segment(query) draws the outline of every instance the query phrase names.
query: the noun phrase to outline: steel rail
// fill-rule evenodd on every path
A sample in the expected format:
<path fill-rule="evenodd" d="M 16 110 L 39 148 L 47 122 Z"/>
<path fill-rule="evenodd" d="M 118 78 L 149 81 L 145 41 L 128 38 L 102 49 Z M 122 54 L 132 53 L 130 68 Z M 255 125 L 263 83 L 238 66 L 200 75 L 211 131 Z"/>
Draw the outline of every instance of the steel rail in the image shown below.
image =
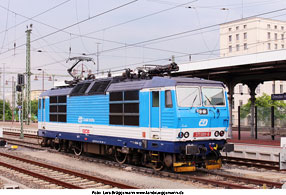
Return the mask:
<path fill-rule="evenodd" d="M 4 135 L 16 136 L 20 136 L 20 133 L 10 132 L 4 131 L 3 134 Z M 33 138 L 37 139 L 39 137 L 36 135 L 29 134 L 25 134 L 23 135 L 27 138 Z"/>
<path fill-rule="evenodd" d="M 29 142 L 22 140 L 8 138 L 4 138 L 4 140 L 8 142 L 8 144 L 13 144 L 21 146 L 33 148 L 34 147 L 26 145 L 24 144 L 28 144 L 36 146 L 41 146 L 37 143 Z M 37 149 L 41 149 L 40 147 Z"/>
<path fill-rule="evenodd" d="M 233 157 L 222 157 L 223 161 L 225 159 L 237 160 L 244 161 L 248 161 L 257 163 L 270 164 L 277 165 L 280 163 L 277 161 L 271 161 L 263 160 L 249 159 L 245 158 Z"/>
<path fill-rule="evenodd" d="M 23 174 L 29 175 L 33 177 L 35 177 L 48 182 L 56 184 L 69 189 L 84 189 L 80 187 L 58 180 L 48 177 L 47 176 L 32 172 L 28 170 L 17 167 L 3 162 L 0 162 L 0 166 L 6 167 L 10 169 L 12 169 L 18 172 L 25 173 Z"/>
<path fill-rule="evenodd" d="M 283 184 L 283 183 L 278 182 L 274 182 L 270 181 L 257 179 L 249 178 L 242 177 L 238 176 L 229 175 L 221 173 L 214 172 L 202 171 L 213 175 L 224 177 L 235 180 L 240 181 L 242 181 L 257 185 L 261 185 L 261 186 L 265 184 L 266 185 L 272 187 L 281 188 Z"/>
<path fill-rule="evenodd" d="M 236 189 L 255 189 L 252 187 L 244 186 L 236 184 L 233 184 L 221 181 L 216 181 L 203 178 L 201 178 L 193 176 L 187 176 L 187 178 L 191 180 L 210 184 L 227 188 Z M 235 176 L 220 174 L 215 173 L 217 175 L 235 180 L 241 181 L 248 182 L 252 184 L 261 185 L 265 184 L 268 186 L 274 187 L 281 188 L 282 184 L 277 182 L 273 182 L 248 178 L 246 178 Z M 261 168 L 265 168 L 265 166 L 261 164 L 256 164 L 254 165 L 249 163 L 243 162 L 237 162 L 240 161 L 246 161 L 258 163 L 264 163 L 275 164 L 278 162 L 268 161 L 259 161 L 251 159 L 236 158 L 230 157 L 223 157 L 224 162 L 225 162 L 242 165 L 256 166 Z M 129 186 L 123 186 L 118 188 L 131 189 L 136 189 L 136 188 Z M 89 179 L 88 176 L 84 175 L 80 176 L 78 177 L 82 177 L 91 180 L 95 181 L 97 180 L 91 179 Z M 116 186 L 109 182 L 111 181 L 104 182 L 106 181 L 101 182 L 102 184 L 103 183 L 114 186 Z M 152 174 L 163 176 L 162 172 L 157 174 L 155 173 Z M 22 142 L 22 140 L 14 140 L 12 141 L 17 141 Z M 275 167 L 271 166 L 271 170 L 276 168 Z M 22 145 L 25 147 L 29 147 L 31 146 Z M 173 173 L 171 174 L 176 174 L 178 177 L 178 173 Z M 236 162 L 232 160 L 237 160 Z M 34 148 L 37 149 L 41 149 L 39 148 Z M 51 165 L 47 165 L 45 166 L 49 166 Z M 269 168 L 270 166 L 266 166 Z M 80 174 L 82 173 L 78 173 L 76 174 Z M 210 174 L 214 174 L 214 173 L 210 173 Z M 100 179 L 101 181 L 101 178 L 97 178 Z M 97 181 L 100 182 L 98 179 Z"/>
<path fill-rule="evenodd" d="M 199 181 L 201 182 L 210 184 L 219 186 L 232 189 L 257 189 L 252 187 L 236 184 L 234 184 L 222 181 L 217 181 L 213 179 L 209 179 L 201 178 L 193 176 L 187 176 L 187 178 L 192 180 L 195 181 Z"/>
<path fill-rule="evenodd" d="M 232 157 L 223 157 L 223 163 L 227 163 L 241 165 L 252 167 L 262 168 L 270 170 L 275 170 L 280 171 L 279 164 L 278 162 L 272 161 L 267 161 L 251 159 L 242 158 Z"/>
<path fill-rule="evenodd" d="M 74 171 L 50 165 L 45 164 L 27 159 L 18 157 L 4 153 L 0 152 L 0 155 L 17 160 L 26 162 L 32 164 L 50 169 L 57 171 L 62 172 L 79 177 L 84 178 L 89 180 L 98 182 L 102 183 L 106 185 L 109 185 L 123 189 L 139 189 L 135 187 L 123 184 L 107 180 L 93 176 L 84 174 Z"/>

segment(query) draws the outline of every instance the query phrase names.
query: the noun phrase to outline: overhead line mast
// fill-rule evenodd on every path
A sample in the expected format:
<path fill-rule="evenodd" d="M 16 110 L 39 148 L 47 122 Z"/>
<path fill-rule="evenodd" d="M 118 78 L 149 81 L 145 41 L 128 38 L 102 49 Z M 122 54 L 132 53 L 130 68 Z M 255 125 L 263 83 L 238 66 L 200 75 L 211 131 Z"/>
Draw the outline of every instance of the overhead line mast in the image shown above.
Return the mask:
<path fill-rule="evenodd" d="M 32 29 L 32 24 L 30 24 L 30 28 L 27 27 L 26 34 L 27 34 L 26 51 L 26 78 L 27 82 L 26 87 L 26 124 L 28 125 L 30 124 L 31 116 L 31 99 L 30 95 L 31 87 L 31 80 L 30 82 L 31 74 L 31 70 L 30 55 L 30 51 L 31 47 L 30 42 L 30 37 Z"/>

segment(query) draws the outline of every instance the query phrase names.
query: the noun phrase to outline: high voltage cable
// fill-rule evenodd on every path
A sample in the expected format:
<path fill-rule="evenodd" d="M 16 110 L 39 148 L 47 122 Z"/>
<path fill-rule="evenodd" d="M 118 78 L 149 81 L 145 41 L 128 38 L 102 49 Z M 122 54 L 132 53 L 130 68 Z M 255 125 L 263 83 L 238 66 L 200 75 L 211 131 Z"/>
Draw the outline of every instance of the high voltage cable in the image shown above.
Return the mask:
<path fill-rule="evenodd" d="M 108 42 L 118 44 L 127 46 L 131 46 L 131 44 L 115 41 L 111 40 L 103 39 L 92 37 L 87 36 L 83 35 L 82 37 L 89 39 L 93 39 L 95 40 Z M 135 45 L 134 47 L 138 47 L 148 49 L 160 51 L 169 52 L 181 54 L 185 54 L 187 53 L 176 51 L 170 50 L 157 48 L 142 46 Z M 44 47 L 40 47 L 42 48 L 47 47 L 55 44 L 51 44 L 49 45 L 45 45 Z"/>
<path fill-rule="evenodd" d="M 80 21 L 63 28 L 60 29 L 54 32 L 48 34 L 36 39 L 31 41 L 31 43 L 37 41 L 46 37 L 48 37 L 57 33 L 65 30 L 66 29 L 70 28 L 76 25 L 83 23 L 87 21 L 95 18 L 108 13 L 116 10 L 126 6 L 130 4 L 132 4 L 138 1 L 139 0 L 134 0 L 130 2 L 124 4 L 111 9 L 98 14 L 86 19 Z"/>
<path fill-rule="evenodd" d="M 95 39 L 103 41 L 115 43 L 127 46 L 128 44 L 120 42 L 106 40 L 86 36 L 87 35 L 95 33 L 101 31 L 105 30 L 119 26 L 145 18 L 159 14 L 164 12 L 169 11 L 176 8 L 181 7 L 183 6 L 197 1 L 198 0 L 194 0 L 181 4 L 180 4 L 170 8 L 162 10 L 137 18 L 121 23 L 95 31 L 89 33 L 85 35 L 80 35 L 72 33 L 67 32 L 65 31 L 61 31 L 63 32 L 77 36 L 79 36 L 75 38 L 82 37 L 93 39 Z M 136 47 L 144 48 L 148 49 L 162 51 L 166 52 L 170 52 L 180 54 L 185 54 L 187 53 L 181 52 L 168 50 L 162 49 L 153 48 L 149 47 L 141 46 L 133 46 Z M 55 29 L 60 30 L 57 28 L 52 26 L 36 20 L 32 20 L 34 21 L 52 28 Z M 28 19 L 28 17 L 18 14 L 19 15 Z M 11 11 L 14 13 L 16 12 Z M 31 18 L 29 18 L 29 19 L 33 19 Z M 69 38 L 68 40 L 70 40 Z"/>
<path fill-rule="evenodd" d="M 196 31 L 209 28 L 220 25 L 221 24 L 215 24 L 217 25 L 213 25 L 205 27 L 198 29 L 197 29 L 186 31 L 179 33 L 174 34 L 162 37 L 161 37 L 154 39 L 149 40 L 140 42 L 139 43 L 131 44 L 132 46 L 135 45 L 144 43 L 149 42 L 156 40 L 161 40 L 166 38 L 167 37 L 172 37 L 187 33 Z M 286 8 L 282 8 L 284 9 L 280 9 L 264 13 L 260 14 L 259 14 L 245 18 L 243 19 L 249 19 L 247 18 L 255 17 L 259 16 L 273 13 L 281 11 L 284 11 Z M 36 41 L 44 37 L 41 37 L 35 40 L 32 41 Z M 57 32 L 57 31 L 53 33 L 52 34 L 58 33 Z M 65 28 L 64 29 L 71 27 L 69 26 Z M 44 36 L 45 37 L 50 35 L 51 34 Z M 100 53 L 105 52 L 107 51 L 103 51 Z M 114 47 L 113 50 L 115 49 Z M 74 25 L 76 25 L 75 23 Z"/>
<path fill-rule="evenodd" d="M 195 53 L 191 53 L 187 55 L 174 56 L 176 57 L 174 58 L 180 58 L 185 57 L 191 55 L 201 55 L 208 54 L 210 52 L 217 51 L 221 51 L 229 49 L 228 47 L 225 48 L 207 51 L 204 51 Z M 167 58 L 162 58 L 154 60 L 146 61 L 139 62 L 130 64 L 129 66 L 131 67 L 139 65 L 148 63 L 152 63 L 160 61 L 168 60 L 169 62 L 170 58 L 168 57 L 169 58 L 165 57 Z M 260 44 L 264 44 L 268 42 L 272 42 L 277 40 L 278 41 L 283 39 L 271 39 L 269 40 L 257 43 L 252 43 L 247 45 L 247 48 L 251 48 L 255 47 Z M 120 68 L 123 66 L 117 66 L 109 68 L 103 69 L 99 72 L 108 72 L 110 70 L 118 68 Z M 232 57 L 234 56 L 230 56 L 228 57 Z M 250 46 L 252 47 L 249 47 Z"/>
<path fill-rule="evenodd" d="M 92 33 L 88 33 L 84 35 L 82 35 L 82 36 L 89 39 L 93 39 L 101 41 L 103 41 L 120 44 L 125 45 L 125 46 L 128 45 L 135 47 L 140 47 L 148 49 L 161 50 L 162 52 L 162 50 L 158 48 L 146 47 L 146 45 L 156 44 L 167 41 L 174 40 L 181 38 L 183 38 L 196 35 L 203 33 L 207 33 L 212 32 L 220 29 L 218 28 L 206 31 L 204 31 L 200 32 L 182 36 L 168 39 L 164 40 L 159 40 L 151 43 L 145 44 L 142 46 L 135 45 L 123 43 L 122 42 L 114 41 L 103 39 L 87 36 L 85 36 Z M 63 42 L 69 41 L 69 40 L 77 38 L 78 37 L 74 37 L 74 38 L 62 40 L 48 45 L 44 45 L 44 46 L 40 48 L 44 48 L 53 45 L 59 44 Z M 281 15 L 270 17 L 271 18 L 280 17 L 286 15 L 286 14 L 279 14 Z M 177 52 L 169 50 L 166 51 L 170 52 L 179 53 L 183 54 L 185 52 Z M 245 23 L 251 23 L 251 21 L 249 21 Z M 223 24 L 226 22 L 222 23 Z M 185 54 L 187 54 L 186 52 Z"/>
<path fill-rule="evenodd" d="M 28 19 L 24 21 L 17 24 L 13 26 L 8 28 L 7 30 L 9 31 L 9 30 L 18 26 L 28 21 L 33 19 L 34 18 L 44 14 L 56 8 L 61 6 L 62 5 L 66 4 L 68 2 L 72 0 L 67 0 L 59 4 L 44 11 L 38 14 L 31 17 L 30 18 L 22 15 L 13 11 L 8 8 L 8 9 L 0 5 L 1 8 L 11 12 L 22 17 L 26 18 Z M 0 34 L 1 34 L 6 31 L 1 31 Z"/>
<path fill-rule="evenodd" d="M 5 31 L 3 41 L 2 40 L 2 45 L 0 51 L 0 55 L 4 46 L 5 38 L 6 40 L 7 31 L 8 23 L 9 13 L 7 10 L 6 21 L 5 28 L 4 33 Z M 10 5 L 10 0 L 8 2 L 8 10 Z"/>
<path fill-rule="evenodd" d="M 228 47 L 226 48 L 218 49 L 209 51 L 205 51 L 194 53 L 193 53 L 186 55 L 175 56 L 175 58 L 180 58 L 185 57 L 191 55 L 203 55 L 207 54 L 211 52 L 217 51 L 221 51 L 229 49 Z M 168 57 L 169 58 L 165 57 L 167 58 L 162 58 L 153 60 L 145 61 L 134 63 L 128 66 L 131 67 L 139 65 L 148 63 L 152 63 L 162 61 L 168 60 L 169 62 L 170 58 Z M 102 73 L 110 72 L 108 71 L 113 70 L 112 72 L 118 72 L 119 70 L 115 70 L 113 69 L 121 68 L 123 66 L 117 66 L 113 67 L 100 70 L 99 73 L 104 72 Z M 268 42 L 272 42 L 276 39 L 272 39 L 270 40 L 265 41 L 258 43 L 256 43 L 248 44 L 247 49 L 252 48 L 259 44 L 263 44 Z M 52 62 L 48 64 L 42 65 L 33 68 L 38 68 L 47 66 L 56 64 L 60 62 L 64 62 L 66 60 L 60 60 L 58 61 Z M 278 40 L 283 40 L 281 39 L 277 39 Z M 249 47 L 250 46 L 252 47 Z"/>
<path fill-rule="evenodd" d="M 199 34 L 204 33 L 212 32 L 220 29 L 218 28 L 216 29 L 214 29 L 206 31 L 195 33 L 194 33 L 190 35 L 185 35 L 180 37 L 167 39 L 168 40 L 161 40 L 146 44 L 143 45 L 145 46 L 139 46 L 131 44 L 129 44 L 131 46 L 136 47 L 140 47 L 148 49 L 151 47 L 146 47 L 146 45 L 155 44 L 162 42 L 168 41 L 170 40 L 174 40 L 180 38 L 182 38 Z M 109 42 L 114 43 L 125 45 L 128 45 L 128 44 L 120 42 L 116 41 L 114 41 L 103 39 L 87 36 L 88 35 L 93 33 L 95 32 L 91 32 L 80 36 L 91 39 L 95 39 L 96 40 Z M 53 43 L 48 45 L 45 45 L 41 48 L 47 47 L 49 46 L 58 44 L 78 38 L 79 37 L 74 37 L 72 38 L 71 38 L 63 40 L 56 42 Z M 277 16 L 271 17 L 269 18 L 281 17 L 279 16 L 283 16 L 286 14 L 282 14 Z M 246 22 L 246 24 L 249 23 L 251 23 L 251 20 L 250 22 Z M 159 49 L 157 48 L 150 48 L 153 49 Z M 220 24 L 223 24 L 227 22 L 224 22 Z M 255 16 L 250 16 L 253 17 Z M 179 52 L 182 53 L 184 52 Z"/>
<path fill-rule="evenodd" d="M 180 58 L 188 56 L 199 55 L 205 55 L 211 52 L 222 51 L 229 49 L 228 47 L 224 48 L 220 48 L 215 50 L 210 50 L 194 53 L 184 54 L 186 55 L 175 56 L 176 58 Z M 153 60 L 140 62 L 137 63 L 133 63 L 129 66 L 139 65 L 140 64 L 146 63 L 150 63 L 165 60 L 169 60 L 169 56 L 168 58 L 166 57 L 167 58 L 162 58 Z M 43 67 L 52 65 L 56 64 L 60 62 L 64 62 L 67 60 L 65 59 L 61 60 L 60 60 L 52 62 L 47 64 L 36 66 L 35 68 Z M 246 47 L 250 48 L 254 47 L 259 44 L 262 44 L 276 40 L 276 39 L 270 39 L 270 40 L 265 41 L 257 43 L 252 43 L 247 45 L 249 46 Z M 115 68 L 119 68 L 123 66 L 117 66 L 115 67 L 114 67 L 103 69 L 100 71 L 109 70 Z M 277 39 L 278 40 L 283 40 L 281 39 Z M 248 47 L 251 46 L 253 47 Z"/>
<path fill-rule="evenodd" d="M 193 0 L 195 1 L 189 1 L 189 2 L 178 5 L 175 6 L 167 9 L 162 10 L 137 18 L 121 23 L 108 27 L 95 31 L 89 33 L 85 35 L 79 35 L 77 34 L 64 31 L 61 32 L 63 32 L 77 36 L 78 37 L 72 38 L 74 39 L 80 37 L 82 38 L 83 37 L 87 38 L 100 40 L 103 41 L 115 43 L 123 45 L 128 45 L 125 43 L 119 42 L 100 39 L 92 37 L 86 36 L 87 35 L 95 33 L 101 31 L 105 30 L 119 26 L 145 18 L 159 14 L 164 12 L 169 11 L 176 8 L 181 7 L 183 6 L 197 1 L 198 0 Z M 156 50 L 161 51 L 171 52 L 181 54 L 185 54 L 182 52 L 173 51 L 169 50 L 166 50 L 154 48 L 141 46 L 134 46 L 136 47 L 140 47 L 148 49 Z M 59 30 L 59 28 L 57 28 L 39 21 L 35 20 L 32 21 L 34 21 L 47 26 L 54 29 Z M 28 17 L 18 14 L 19 15 L 28 19 Z M 14 13 L 16 12 L 11 11 Z M 31 18 L 29 18 L 29 19 L 33 19 Z M 72 39 L 67 39 L 70 40 Z M 61 40 L 60 42 L 62 42 Z"/>
<path fill-rule="evenodd" d="M 181 7 L 188 4 L 198 1 L 199 0 L 192 0 L 194 1 L 189 1 L 189 2 L 177 5 L 173 7 L 162 10 L 149 14 L 133 19 L 120 23 L 107 27 L 106 27 L 102 29 L 91 32 L 88 34 L 93 34 L 98 32 L 103 31 L 116 27 L 126 24 L 139 20 L 152 16 L 168 11 L 175 9 L 179 7 Z"/>
<path fill-rule="evenodd" d="M 59 28 L 57 28 L 48 24 L 42 22 L 34 19 L 32 19 L 47 12 L 53 9 L 54 9 L 60 5 L 62 5 L 67 2 L 69 2 L 67 1 L 65 2 L 64 2 L 56 6 L 45 11 L 41 13 L 36 15 L 37 16 L 32 17 L 28 17 L 21 14 L 17 13 L 16 12 L 11 10 L 8 8 L 6 8 L 0 5 L 0 8 L 4 9 L 10 12 L 22 17 L 28 19 L 24 21 L 25 22 L 20 23 L 18 25 L 14 25 L 17 26 L 23 23 L 30 20 L 38 23 L 48 27 L 52 28 L 56 30 L 59 30 Z M 64 32 L 69 34 L 69 32 L 62 31 Z M 19 47 L 25 45 L 23 44 L 19 46 Z M 12 48 L 14 49 L 18 48 L 18 47 L 14 47 L 16 48 Z M 8 45 L 11 43 L 9 42 L 10 43 L 6 45 Z"/>
<path fill-rule="evenodd" d="M 45 35 L 42 37 L 32 40 L 31 39 L 31 43 L 47 37 L 48 37 L 57 33 L 65 30 L 81 23 L 83 23 L 90 20 L 100 16 L 116 10 L 126 6 L 134 3 L 138 1 L 139 0 L 134 0 L 129 2 L 113 8 L 98 14 L 86 19 L 80 21 L 72 24 L 63 28 L 57 30 L 46 35 Z M 26 45 L 27 44 L 22 44 L 14 48 L 13 49 L 15 49 Z M 12 49 L 9 49 L 2 53 L 2 54 L 6 53 L 12 50 Z"/>
<path fill-rule="evenodd" d="M 206 29 L 215 27 L 225 23 L 219 23 L 217 24 L 211 25 L 195 29 L 185 31 L 168 35 L 160 37 L 159 37 L 152 39 L 139 42 L 133 44 L 129 44 L 129 46 L 127 47 L 138 45 L 145 43 L 152 42 L 158 40 L 160 40 L 168 38 L 185 34 L 197 31 L 200 31 Z M 247 20 L 247 19 L 264 15 L 268 15 L 269 14 L 278 12 L 286 10 L 286 8 L 281 8 L 283 9 L 280 9 L 263 13 L 247 17 L 243 18 L 243 20 Z M 119 46 L 121 47 L 117 47 L 109 49 L 108 49 L 101 51 L 101 53 L 114 51 L 117 50 L 126 48 L 126 46 Z M 89 55 L 94 55 L 97 53 L 92 53 L 90 54 L 86 54 Z"/>

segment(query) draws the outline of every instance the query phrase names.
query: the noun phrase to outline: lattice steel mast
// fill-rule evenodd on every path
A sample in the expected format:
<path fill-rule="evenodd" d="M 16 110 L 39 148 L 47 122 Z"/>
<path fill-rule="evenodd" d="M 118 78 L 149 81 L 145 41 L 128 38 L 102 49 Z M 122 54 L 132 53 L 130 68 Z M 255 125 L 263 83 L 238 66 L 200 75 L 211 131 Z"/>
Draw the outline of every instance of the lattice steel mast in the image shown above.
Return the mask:
<path fill-rule="evenodd" d="M 28 125 L 30 124 L 31 116 L 31 101 L 30 97 L 31 85 L 30 76 L 31 78 L 31 72 L 30 55 L 30 37 L 32 29 L 32 24 L 30 24 L 30 28 L 27 27 L 26 34 L 27 34 L 26 47 L 26 82 L 27 80 L 26 89 L 26 124 Z"/>

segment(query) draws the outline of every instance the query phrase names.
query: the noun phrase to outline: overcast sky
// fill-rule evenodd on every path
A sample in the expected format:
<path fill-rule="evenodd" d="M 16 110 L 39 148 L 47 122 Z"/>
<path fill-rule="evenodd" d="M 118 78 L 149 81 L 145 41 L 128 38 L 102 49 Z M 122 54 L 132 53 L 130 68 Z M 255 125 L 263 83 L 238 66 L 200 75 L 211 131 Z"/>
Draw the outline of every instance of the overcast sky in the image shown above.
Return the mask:
<path fill-rule="evenodd" d="M 10 80 L 13 73 L 25 71 L 26 61 L 26 27 L 33 23 L 31 38 L 31 68 L 33 74 L 40 74 L 39 68 L 44 70 L 48 75 L 55 74 L 57 79 L 64 79 L 56 75 L 67 75 L 66 69 L 70 67 L 72 63 L 65 63 L 68 58 L 85 54 L 96 61 L 97 47 L 99 51 L 99 59 L 100 71 L 121 69 L 129 67 L 133 68 L 147 64 L 167 64 L 173 54 L 177 63 L 188 62 L 190 53 L 192 61 L 219 57 L 219 24 L 226 22 L 276 10 L 286 8 L 286 0 L 199 0 L 195 1 L 179 0 L 140 0 L 136 1 L 128 0 L 41 0 L 0 0 L 0 65 L 1 69 L 5 63 L 6 80 Z M 286 10 L 260 16 L 262 17 L 285 20 Z M 41 89 L 41 80 L 35 82 L 32 76 L 32 89 Z M 86 68 L 96 72 L 96 66 L 91 63 L 87 63 Z M 52 82 L 45 80 L 45 88 L 51 87 Z"/>

